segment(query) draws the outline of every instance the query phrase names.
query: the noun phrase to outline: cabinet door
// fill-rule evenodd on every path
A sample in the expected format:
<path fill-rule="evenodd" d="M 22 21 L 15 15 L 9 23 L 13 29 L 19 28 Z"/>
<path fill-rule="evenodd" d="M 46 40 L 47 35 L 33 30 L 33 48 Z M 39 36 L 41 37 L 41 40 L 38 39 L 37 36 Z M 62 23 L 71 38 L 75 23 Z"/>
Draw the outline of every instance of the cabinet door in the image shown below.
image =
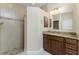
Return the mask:
<path fill-rule="evenodd" d="M 57 46 L 56 43 L 57 45 L 56 41 L 52 40 L 51 43 L 52 41 L 51 45 L 52 43 L 51 48 L 51 53 L 55 55 L 57 54 L 56 47 Z"/>
<path fill-rule="evenodd" d="M 58 42 L 57 49 L 58 49 L 57 52 L 58 50 L 58 55 L 63 55 L 64 53 L 64 46 L 63 42 Z"/>
<path fill-rule="evenodd" d="M 51 53 L 57 55 L 63 55 L 64 54 L 64 50 L 63 45 L 64 47 L 64 41 L 63 43 L 64 39 L 60 37 L 56 37 L 56 38 L 52 36 L 52 40 L 51 43 L 52 41 L 51 45 L 52 43 L 51 48 Z"/>
<path fill-rule="evenodd" d="M 59 41 L 52 40 L 51 51 L 51 53 L 56 55 L 60 55 L 64 54 L 63 51 L 64 53 L 63 46 L 63 42 L 59 42 Z"/>
<path fill-rule="evenodd" d="M 51 40 L 47 38 L 44 37 L 43 42 L 43 46 L 44 50 L 48 51 L 49 52 L 50 52 L 51 46 L 50 47 L 51 43 Z"/>

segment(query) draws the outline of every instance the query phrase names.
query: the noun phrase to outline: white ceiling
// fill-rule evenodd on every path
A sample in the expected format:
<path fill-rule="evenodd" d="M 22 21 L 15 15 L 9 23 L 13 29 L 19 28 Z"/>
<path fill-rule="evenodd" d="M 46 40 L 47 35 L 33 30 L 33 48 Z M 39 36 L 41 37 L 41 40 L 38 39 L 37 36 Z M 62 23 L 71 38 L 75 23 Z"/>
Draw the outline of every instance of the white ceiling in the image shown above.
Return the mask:
<path fill-rule="evenodd" d="M 29 6 L 40 7 L 46 4 L 47 3 L 22 3 L 22 5 L 27 6 Z"/>

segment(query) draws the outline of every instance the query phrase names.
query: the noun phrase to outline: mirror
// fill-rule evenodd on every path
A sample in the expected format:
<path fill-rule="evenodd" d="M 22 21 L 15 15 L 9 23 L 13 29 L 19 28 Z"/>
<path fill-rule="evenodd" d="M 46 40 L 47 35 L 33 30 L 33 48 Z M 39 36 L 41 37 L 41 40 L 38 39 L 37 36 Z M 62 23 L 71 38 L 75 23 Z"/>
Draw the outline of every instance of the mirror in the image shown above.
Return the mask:
<path fill-rule="evenodd" d="M 67 12 L 63 13 L 52 15 L 52 23 L 50 23 L 52 27 L 51 26 L 52 30 L 55 30 L 68 31 L 68 32 L 71 31 L 69 32 L 73 31 L 73 13 L 71 12 Z"/>
<path fill-rule="evenodd" d="M 53 21 L 53 29 L 59 29 L 59 21 L 57 20 L 55 21 Z"/>

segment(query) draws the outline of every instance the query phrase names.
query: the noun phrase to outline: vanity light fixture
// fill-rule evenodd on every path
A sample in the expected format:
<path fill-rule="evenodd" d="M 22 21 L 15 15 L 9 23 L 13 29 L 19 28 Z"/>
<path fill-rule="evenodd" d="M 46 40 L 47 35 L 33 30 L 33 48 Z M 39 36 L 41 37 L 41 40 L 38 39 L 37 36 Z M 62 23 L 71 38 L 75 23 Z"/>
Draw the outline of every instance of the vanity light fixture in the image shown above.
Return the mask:
<path fill-rule="evenodd" d="M 64 10 L 64 8 L 58 8 L 58 10 L 61 14 Z"/>
<path fill-rule="evenodd" d="M 62 8 L 55 8 L 51 11 L 50 12 L 51 15 L 55 14 L 62 13 L 64 9 Z"/>
<path fill-rule="evenodd" d="M 54 12 L 55 11 L 50 11 L 51 16 Z"/>
<path fill-rule="evenodd" d="M 54 8 L 50 13 L 51 15 L 59 13 L 58 12 L 58 8 Z"/>
<path fill-rule="evenodd" d="M 33 6 L 35 3 L 32 3 Z"/>

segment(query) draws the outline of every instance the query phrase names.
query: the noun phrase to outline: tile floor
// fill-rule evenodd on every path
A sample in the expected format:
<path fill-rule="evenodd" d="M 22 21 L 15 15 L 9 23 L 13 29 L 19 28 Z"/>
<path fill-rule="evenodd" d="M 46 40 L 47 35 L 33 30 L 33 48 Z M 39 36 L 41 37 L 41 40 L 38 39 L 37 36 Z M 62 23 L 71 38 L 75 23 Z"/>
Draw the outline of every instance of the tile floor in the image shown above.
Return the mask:
<path fill-rule="evenodd" d="M 51 55 L 51 54 L 43 50 L 44 51 L 42 51 L 36 55 Z M 27 55 L 27 52 L 22 52 L 17 55 Z M 34 53 L 34 55 L 35 55 L 35 54 Z"/>

